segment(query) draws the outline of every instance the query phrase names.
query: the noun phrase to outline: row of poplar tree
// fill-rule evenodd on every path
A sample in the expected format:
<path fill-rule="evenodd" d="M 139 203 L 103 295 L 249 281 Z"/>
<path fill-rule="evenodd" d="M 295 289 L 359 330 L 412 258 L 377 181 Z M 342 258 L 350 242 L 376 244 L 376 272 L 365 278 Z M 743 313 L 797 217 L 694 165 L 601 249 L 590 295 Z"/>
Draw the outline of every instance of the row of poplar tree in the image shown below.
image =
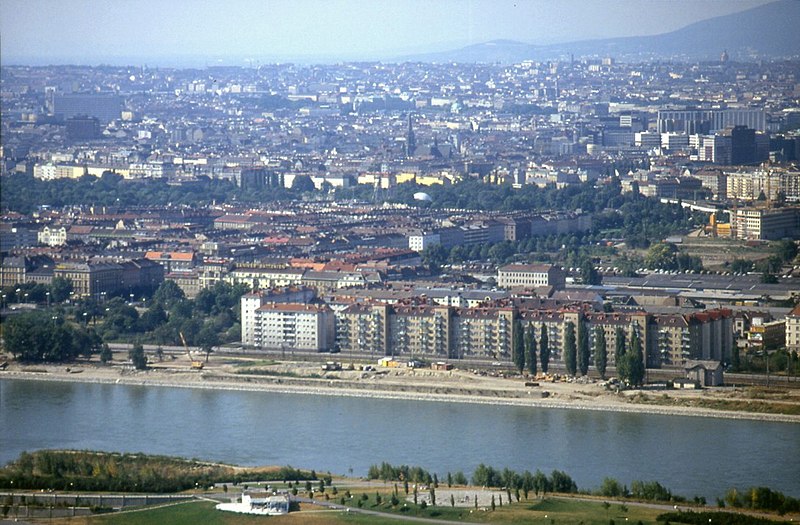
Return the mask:
<path fill-rule="evenodd" d="M 563 358 L 567 374 L 571 376 L 587 375 L 592 359 L 596 370 L 602 379 L 606 379 L 608 352 L 605 330 L 600 326 L 594 328 L 594 347 L 590 349 L 588 328 L 577 329 L 572 321 L 566 323 L 563 348 Z M 527 371 L 530 375 L 536 376 L 540 362 L 542 372 L 547 374 L 551 356 L 547 328 L 543 324 L 537 342 L 535 325 L 530 324 L 525 328 L 518 319 L 514 326 L 513 360 L 520 373 Z M 628 344 L 623 330 L 617 326 L 615 333 L 615 364 L 618 377 L 631 385 L 639 386 L 643 384 L 645 372 L 641 338 L 636 330 L 631 331 L 630 344 Z"/>

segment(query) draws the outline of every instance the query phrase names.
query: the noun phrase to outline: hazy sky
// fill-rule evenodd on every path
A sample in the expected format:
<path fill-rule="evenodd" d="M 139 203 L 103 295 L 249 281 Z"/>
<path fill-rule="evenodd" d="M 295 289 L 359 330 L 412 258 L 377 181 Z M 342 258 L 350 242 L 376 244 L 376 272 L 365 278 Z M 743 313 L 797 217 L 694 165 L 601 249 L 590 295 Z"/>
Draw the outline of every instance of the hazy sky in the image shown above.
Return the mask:
<path fill-rule="evenodd" d="M 224 63 L 241 65 L 246 58 L 282 60 L 315 59 L 384 59 L 410 52 L 438 51 L 496 39 L 509 39 L 532 43 L 549 43 L 594 38 L 655 34 L 674 30 L 696 21 L 740 11 L 769 2 L 764 0 L 311 0 L 1 0 L 0 5 L 0 60 L 4 63 L 96 63 L 131 64 L 131 60 L 165 64 L 183 57 L 200 57 L 210 63 L 221 58 Z"/>

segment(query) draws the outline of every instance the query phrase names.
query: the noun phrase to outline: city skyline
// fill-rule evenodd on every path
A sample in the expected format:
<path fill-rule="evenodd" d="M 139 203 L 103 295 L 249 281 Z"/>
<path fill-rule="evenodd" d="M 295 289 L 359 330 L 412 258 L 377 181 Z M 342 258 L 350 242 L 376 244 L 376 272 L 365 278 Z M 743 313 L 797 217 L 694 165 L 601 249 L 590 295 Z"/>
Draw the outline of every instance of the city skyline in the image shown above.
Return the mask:
<path fill-rule="evenodd" d="M 92 3 L 87 1 L 52 2 L 11 0 L 0 6 L 0 47 L 4 64 L 120 64 L 143 63 L 166 66 L 243 65 L 274 61 L 323 62 L 357 60 L 386 60 L 421 53 L 443 51 L 504 38 L 537 45 L 601 38 L 653 35 L 673 31 L 702 20 L 738 12 L 769 3 L 765 0 L 642 2 L 627 0 L 609 4 L 576 0 L 555 3 L 541 1 L 503 2 L 441 0 L 433 3 L 416 1 L 363 3 L 356 0 L 277 2 L 236 1 L 223 3 L 178 1 L 159 4 L 153 1 Z"/>

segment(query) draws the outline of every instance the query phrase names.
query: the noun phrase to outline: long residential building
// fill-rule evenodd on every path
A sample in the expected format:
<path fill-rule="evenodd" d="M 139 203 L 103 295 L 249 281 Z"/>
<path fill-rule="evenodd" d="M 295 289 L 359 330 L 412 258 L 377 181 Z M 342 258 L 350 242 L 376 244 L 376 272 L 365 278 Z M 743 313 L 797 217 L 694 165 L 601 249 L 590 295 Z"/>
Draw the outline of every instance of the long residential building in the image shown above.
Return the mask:
<path fill-rule="evenodd" d="M 558 288 L 563 288 L 565 284 L 566 275 L 560 267 L 546 264 L 508 264 L 498 269 L 497 283 L 499 287 L 507 288 L 516 287 L 527 287 L 550 286 Z"/>
<path fill-rule="evenodd" d="M 800 238 L 800 205 L 791 207 L 773 208 L 752 207 L 740 208 L 731 211 L 731 227 L 736 238 L 751 240 L 771 240 L 785 238 Z"/>
<path fill-rule="evenodd" d="M 532 327 L 537 346 L 541 345 L 543 331 L 547 333 L 552 363 L 561 363 L 567 323 L 572 323 L 578 332 L 587 331 L 590 348 L 594 350 L 597 336 L 601 331 L 609 350 L 608 365 L 615 366 L 613 351 L 619 334 L 629 349 L 634 332 L 641 342 L 645 365 L 649 368 L 680 367 L 690 360 L 711 360 L 726 363 L 732 355 L 733 337 L 733 315 L 730 310 L 718 309 L 684 315 L 654 315 L 644 312 L 595 312 L 582 305 L 563 308 L 530 308 L 508 301 L 468 308 L 426 303 L 400 302 L 393 304 L 370 302 L 325 306 L 302 304 L 265 303 L 264 294 L 248 294 L 242 298 L 242 340 L 244 344 L 273 349 L 303 339 L 303 349 L 313 349 L 307 342 L 312 335 L 329 329 L 336 336 L 320 335 L 315 349 L 332 349 L 352 355 L 369 356 L 391 356 L 405 358 L 510 360 L 513 355 L 515 324 L 519 322 L 523 331 Z M 299 318 L 304 315 L 317 321 L 300 325 Z M 328 346 L 321 342 L 327 337 L 335 337 L 335 344 Z"/>

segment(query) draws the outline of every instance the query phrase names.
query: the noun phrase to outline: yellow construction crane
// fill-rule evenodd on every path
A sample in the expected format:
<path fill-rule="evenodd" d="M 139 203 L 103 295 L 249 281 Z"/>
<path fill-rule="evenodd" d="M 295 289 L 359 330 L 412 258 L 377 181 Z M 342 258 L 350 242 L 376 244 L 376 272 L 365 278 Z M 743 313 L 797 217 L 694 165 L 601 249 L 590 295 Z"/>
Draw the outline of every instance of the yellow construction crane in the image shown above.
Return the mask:
<path fill-rule="evenodd" d="M 201 361 L 193 360 L 191 355 L 189 349 L 188 345 L 182 332 L 179 332 L 180 337 L 185 349 L 191 363 L 191 368 L 195 370 L 202 370 L 205 364 Z"/>

